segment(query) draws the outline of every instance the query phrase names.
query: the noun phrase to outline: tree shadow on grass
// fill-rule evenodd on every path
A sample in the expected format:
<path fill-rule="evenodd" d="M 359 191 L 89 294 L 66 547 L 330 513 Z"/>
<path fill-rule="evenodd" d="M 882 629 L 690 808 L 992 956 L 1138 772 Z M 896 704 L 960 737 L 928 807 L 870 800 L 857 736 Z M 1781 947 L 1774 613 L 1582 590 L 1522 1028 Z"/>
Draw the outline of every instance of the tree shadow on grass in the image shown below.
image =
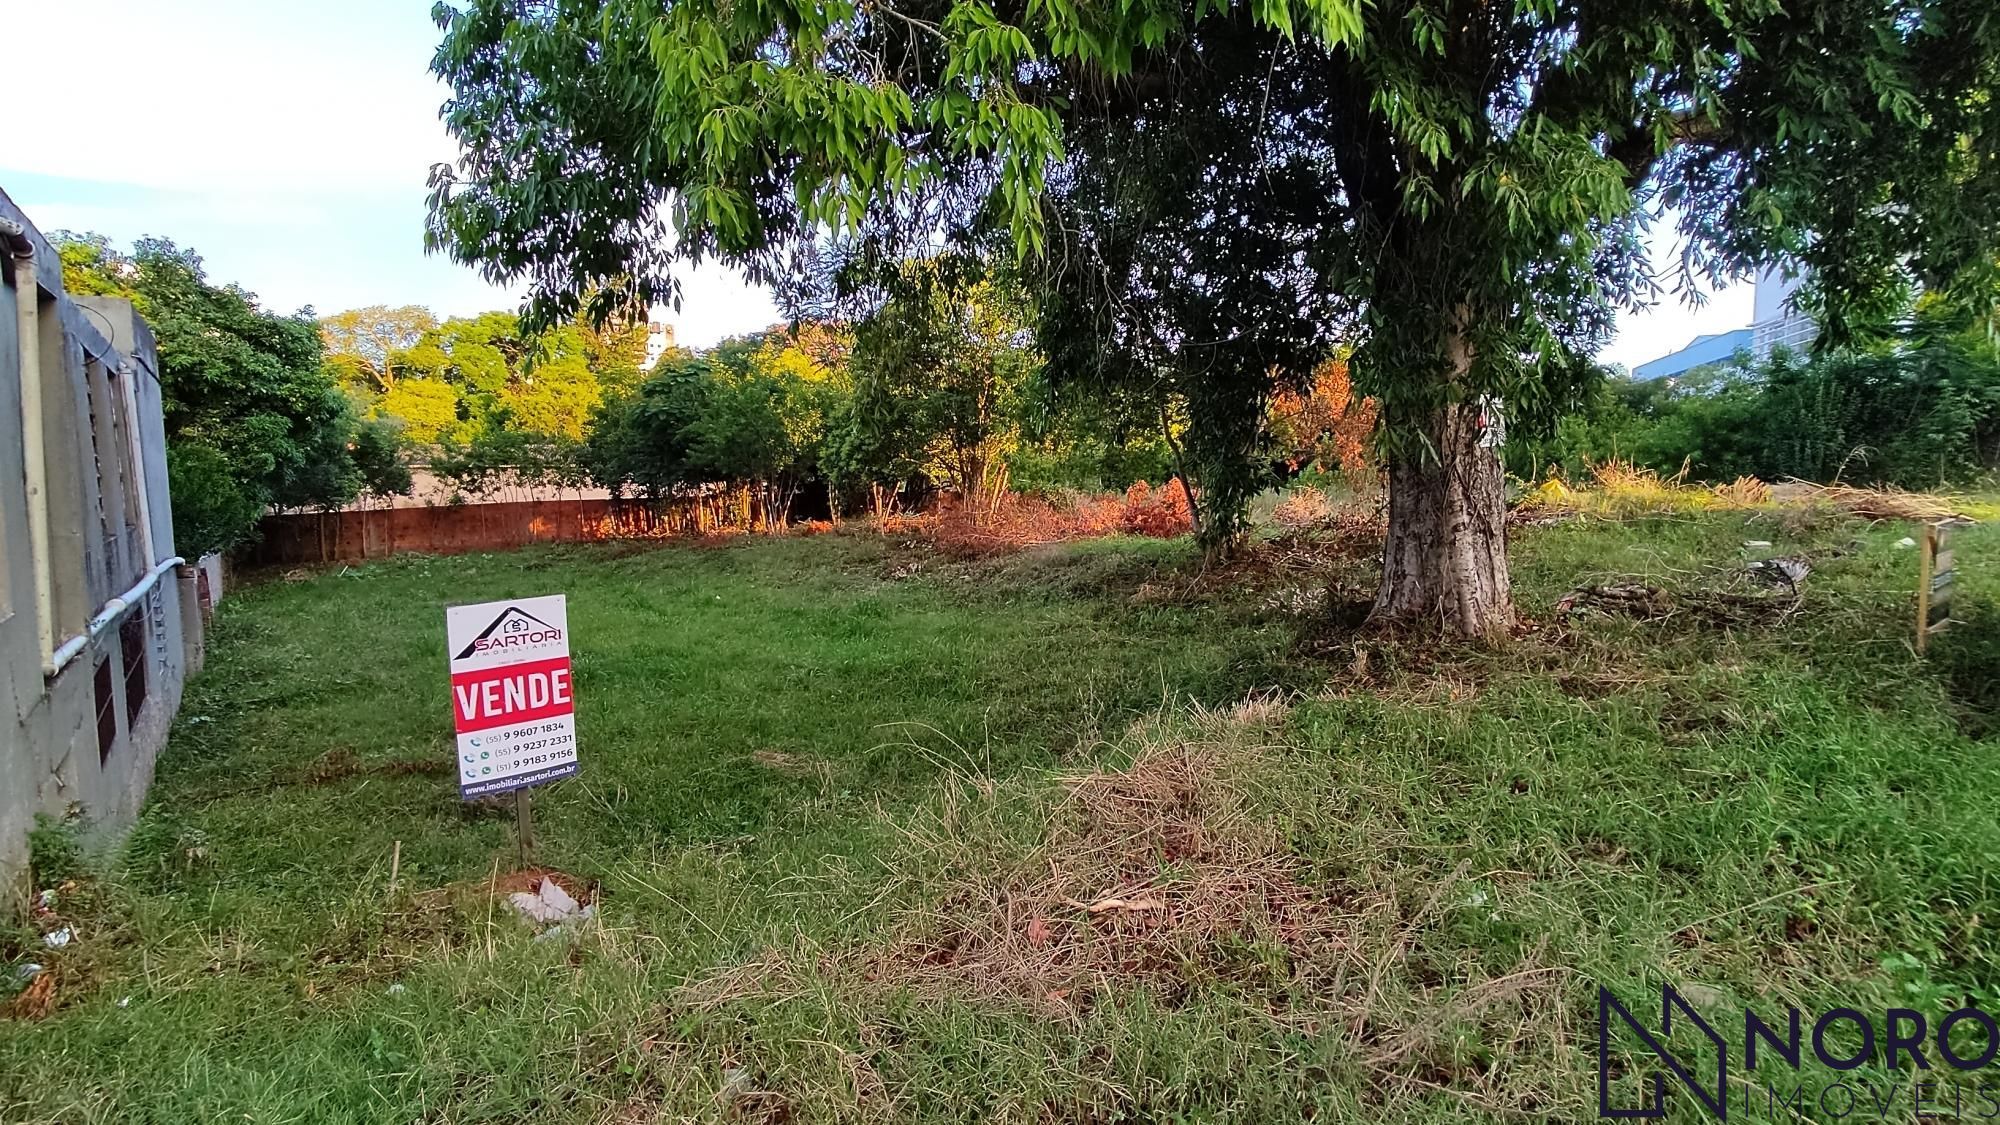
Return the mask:
<path fill-rule="evenodd" d="M 1963 615 L 1944 632 L 1932 638 L 1928 652 L 1929 663 L 1946 690 L 1957 725 L 1966 736 L 1979 741 L 2000 733 L 2000 616 L 1989 605 L 1975 604 L 1957 607 Z"/>

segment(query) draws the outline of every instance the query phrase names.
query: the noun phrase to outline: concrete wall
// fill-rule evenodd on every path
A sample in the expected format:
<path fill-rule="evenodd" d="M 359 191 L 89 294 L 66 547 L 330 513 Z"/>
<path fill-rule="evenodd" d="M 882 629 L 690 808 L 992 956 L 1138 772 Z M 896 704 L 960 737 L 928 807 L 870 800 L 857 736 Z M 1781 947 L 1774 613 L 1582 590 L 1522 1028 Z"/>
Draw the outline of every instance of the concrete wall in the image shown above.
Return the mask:
<path fill-rule="evenodd" d="M 105 298 L 73 299 L 64 292 L 56 253 L 2 192 L 0 217 L 23 225 L 34 248 L 32 272 L 8 256 L 0 290 L 0 908 L 27 892 L 28 834 L 38 814 L 78 824 L 89 838 L 106 841 L 132 822 L 143 801 L 200 641 L 200 617 L 190 604 L 195 576 L 168 570 L 127 606 L 115 604 L 175 554 L 166 471 L 161 389 L 152 335 L 127 302 Z M 28 514 L 33 503 L 47 505 L 55 644 L 86 636 L 79 654 L 51 676 L 45 670 L 53 655 L 42 642 L 36 561 L 31 548 Z M 47 494 L 32 498 L 28 492 L 21 390 L 30 378 L 42 389 Z M 39 371 L 23 370 L 17 315 L 23 300 L 39 302 Z"/>

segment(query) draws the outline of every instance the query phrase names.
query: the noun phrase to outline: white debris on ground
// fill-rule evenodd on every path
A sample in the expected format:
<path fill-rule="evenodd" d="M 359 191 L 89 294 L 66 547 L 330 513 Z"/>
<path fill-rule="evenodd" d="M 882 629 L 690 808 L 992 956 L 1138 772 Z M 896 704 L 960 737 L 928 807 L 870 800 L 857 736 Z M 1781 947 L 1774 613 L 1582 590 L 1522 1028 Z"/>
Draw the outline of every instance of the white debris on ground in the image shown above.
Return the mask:
<path fill-rule="evenodd" d="M 546 929 L 542 937 L 567 928 L 569 924 L 593 918 L 596 912 L 595 904 L 586 906 L 581 904 L 552 878 L 544 877 L 535 891 L 518 891 L 509 895 L 509 902 L 523 917 Z"/>
<path fill-rule="evenodd" d="M 67 926 L 43 935 L 43 943 L 50 948 L 61 948 L 68 945 L 74 938 L 74 931 Z"/>
<path fill-rule="evenodd" d="M 1899 549 L 1909 549 L 1916 547 L 1916 539 L 1909 537 L 1904 537 L 1896 542 L 1894 546 Z"/>

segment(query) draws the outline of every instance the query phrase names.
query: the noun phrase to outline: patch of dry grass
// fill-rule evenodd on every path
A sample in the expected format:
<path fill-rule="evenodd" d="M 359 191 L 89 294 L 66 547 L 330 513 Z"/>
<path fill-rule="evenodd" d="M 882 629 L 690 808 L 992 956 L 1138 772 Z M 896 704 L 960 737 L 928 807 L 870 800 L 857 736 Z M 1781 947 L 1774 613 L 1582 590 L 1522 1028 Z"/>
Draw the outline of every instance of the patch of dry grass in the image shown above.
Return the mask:
<path fill-rule="evenodd" d="M 912 1003 L 946 1021 L 952 1012 L 995 1012 L 1091 1038 L 1147 1034 L 1132 1023 L 1226 998 L 1243 1041 L 1310 1035 L 1366 1079 L 1358 1089 L 1384 1106 L 1413 1095 L 1503 1114 L 1539 1114 L 1559 1105 L 1581 1107 L 1587 1073 L 1573 1048 L 1580 1034 L 1564 995 L 1572 974 L 1542 941 L 1497 973 L 1470 961 L 1445 966 L 1417 955 L 1439 927 L 1490 879 L 1461 863 L 1445 877 L 1409 882 L 1388 868 L 1356 869 L 1349 878 L 1327 879 L 1296 854 L 1270 800 L 1301 751 L 1286 739 L 1287 699 L 1260 695 L 1235 706 L 1141 720 L 1124 736 L 1122 764 L 1057 775 L 1027 792 L 975 782 L 904 829 L 908 855 L 891 864 L 923 880 L 925 892 L 878 941 L 834 948 L 805 943 L 769 950 L 691 982 L 675 999 L 675 1008 L 723 1015 L 798 1005 L 858 1020 L 861 1039 L 877 1035 L 869 1014 Z M 878 1059 L 842 1051 L 847 1072 L 876 1076 L 868 1083 L 821 1075 L 817 1088 L 769 1095 L 811 1119 L 860 1120 L 867 1088 L 881 1093 Z M 1025 802 L 1037 824 L 1024 842 L 995 837 Z M 1085 1087 L 1086 1075 L 1052 1076 Z"/>
<path fill-rule="evenodd" d="M 1772 509 L 1826 511 L 1873 520 L 1932 520 L 1964 515 L 1967 501 L 1947 494 L 1916 492 L 1890 486 L 1870 488 L 1837 483 L 1824 485 L 1794 479 L 1774 486 L 1750 476 L 1723 484 L 1688 483 L 1689 465 L 1669 477 L 1618 459 L 1590 465 L 1590 481 L 1575 485 L 1555 475 L 1526 491 L 1519 508 L 1526 513 L 1573 512 L 1617 518 L 1636 515 Z"/>

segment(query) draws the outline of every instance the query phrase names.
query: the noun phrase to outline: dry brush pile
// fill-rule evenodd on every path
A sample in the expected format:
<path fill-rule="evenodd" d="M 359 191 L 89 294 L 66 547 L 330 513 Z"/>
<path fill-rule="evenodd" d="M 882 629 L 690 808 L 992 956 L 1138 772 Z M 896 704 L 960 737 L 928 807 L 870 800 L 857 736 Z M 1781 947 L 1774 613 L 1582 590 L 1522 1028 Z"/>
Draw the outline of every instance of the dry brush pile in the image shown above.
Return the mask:
<path fill-rule="evenodd" d="M 1280 807 L 1297 750 L 1284 743 L 1285 701 L 1254 698 L 1232 708 L 1140 722 L 1126 735 L 1127 764 L 1061 775 L 1032 793 L 968 777 L 948 789 L 948 798 L 903 828 L 908 853 L 895 866 L 920 892 L 880 941 L 834 948 L 801 941 L 694 980 L 671 1003 L 678 1021 L 735 1020 L 719 1073 L 742 1073 L 762 1119 L 858 1120 L 899 1107 L 898 1077 L 912 1033 L 885 1013 L 916 1009 L 949 1024 L 956 1013 L 1019 1021 L 1082 1042 L 1118 1042 L 1147 1020 L 1226 1010 L 1226 1036 L 1250 1045 L 1309 1036 L 1340 1058 L 1337 1077 L 1298 1062 L 1296 1080 L 1313 1073 L 1382 1110 L 1411 1097 L 1533 1115 L 1581 1103 L 1588 1077 L 1569 972 L 1539 945 L 1499 971 L 1439 960 L 1440 932 L 1481 883 L 1464 865 L 1425 876 L 1357 861 L 1346 878 L 1330 879 L 1294 851 Z M 778 1048 L 742 1038 L 742 1020 L 790 1005 L 847 1013 L 859 1028 L 831 1054 L 842 1071 L 802 1083 L 797 1063 L 774 1063 Z M 1021 1107 L 1020 1120 L 1097 1120 L 1092 1112 L 1147 1112 L 1142 1097 L 1084 1066 L 1049 1081 L 1112 1103 L 1051 1114 L 1048 1101 Z M 1007 831 L 1024 801 L 1038 809 L 1039 827 L 1025 836 Z M 683 1069 L 690 1061 L 684 1044 L 672 1051 Z"/>
<path fill-rule="evenodd" d="M 1169 539 L 1188 533 L 1193 525 L 1187 488 L 1176 478 L 1154 488 L 1145 481 L 1134 482 L 1124 493 L 1045 495 L 1003 493 L 987 503 L 967 503 L 951 498 L 934 513 L 882 516 L 876 525 L 884 534 L 926 540 L 954 558 L 973 558 L 1003 554 L 1032 547 L 1123 534 Z"/>

